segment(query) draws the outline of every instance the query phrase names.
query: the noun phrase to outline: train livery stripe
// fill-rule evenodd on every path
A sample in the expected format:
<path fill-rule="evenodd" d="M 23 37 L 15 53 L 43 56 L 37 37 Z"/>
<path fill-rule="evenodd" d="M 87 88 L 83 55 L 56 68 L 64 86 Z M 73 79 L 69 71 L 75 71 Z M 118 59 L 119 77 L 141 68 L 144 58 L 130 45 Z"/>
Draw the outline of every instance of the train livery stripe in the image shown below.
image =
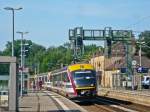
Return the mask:
<path fill-rule="evenodd" d="M 78 96 L 77 95 L 77 92 L 75 88 L 76 88 L 75 85 L 75 84 L 71 75 L 70 71 L 68 69 L 67 73 L 68 71 L 68 75 L 72 85 L 74 91 L 74 95 Z"/>
<path fill-rule="evenodd" d="M 89 70 L 93 69 L 92 70 L 94 69 L 92 65 L 90 64 L 76 64 L 74 65 L 70 65 L 68 68 L 70 72 L 78 70 L 81 70 L 84 69 L 82 70 L 87 69 L 91 69 Z"/>
<path fill-rule="evenodd" d="M 78 89 L 76 90 L 85 89 L 94 89 L 96 87 L 80 87 L 75 89 Z"/>

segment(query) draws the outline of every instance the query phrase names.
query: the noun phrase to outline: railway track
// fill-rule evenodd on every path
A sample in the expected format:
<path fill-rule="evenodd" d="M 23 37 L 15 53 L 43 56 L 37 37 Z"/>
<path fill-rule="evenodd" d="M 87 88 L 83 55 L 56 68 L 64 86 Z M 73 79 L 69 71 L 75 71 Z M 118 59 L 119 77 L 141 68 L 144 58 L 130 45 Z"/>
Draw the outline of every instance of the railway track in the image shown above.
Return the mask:
<path fill-rule="evenodd" d="M 119 100 L 111 98 L 103 97 L 97 96 L 99 97 L 97 97 L 91 101 L 85 101 L 75 102 L 79 105 L 87 110 L 87 111 L 92 112 L 148 112 L 150 111 L 150 107 L 146 106 L 133 103 L 126 101 Z"/>
<path fill-rule="evenodd" d="M 75 103 L 89 112 L 150 112 L 150 106 L 146 106 L 126 101 L 114 99 L 114 98 L 103 97 L 101 96 L 97 96 L 97 97 L 91 100 L 84 100 L 76 101 Z M 59 96 L 55 95 L 58 93 L 53 94 L 53 95 L 46 93 L 46 97 L 47 96 L 54 102 L 59 110 L 64 110 L 61 108 L 62 104 L 58 104 L 54 99 L 54 98 Z M 69 109 L 64 109 L 67 110 Z"/>

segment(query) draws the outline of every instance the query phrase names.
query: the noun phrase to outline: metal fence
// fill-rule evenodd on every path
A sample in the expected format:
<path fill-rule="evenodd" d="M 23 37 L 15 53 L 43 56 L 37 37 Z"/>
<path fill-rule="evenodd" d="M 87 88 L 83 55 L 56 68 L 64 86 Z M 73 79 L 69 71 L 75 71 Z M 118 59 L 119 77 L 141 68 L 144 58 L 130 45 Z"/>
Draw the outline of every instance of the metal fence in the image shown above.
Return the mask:
<path fill-rule="evenodd" d="M 119 74 L 113 74 L 112 77 L 112 88 L 116 89 L 120 89 L 135 90 L 141 90 L 150 89 L 150 84 L 149 87 L 146 87 L 142 85 L 142 81 L 144 76 L 140 75 L 137 74 L 129 77 L 125 75 Z"/>

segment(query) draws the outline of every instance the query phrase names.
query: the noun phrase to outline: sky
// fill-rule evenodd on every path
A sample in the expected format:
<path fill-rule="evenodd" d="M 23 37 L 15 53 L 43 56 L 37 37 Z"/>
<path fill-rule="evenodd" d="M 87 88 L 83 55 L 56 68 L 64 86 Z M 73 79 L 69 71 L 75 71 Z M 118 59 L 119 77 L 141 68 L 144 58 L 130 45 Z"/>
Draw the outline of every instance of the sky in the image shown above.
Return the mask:
<path fill-rule="evenodd" d="M 66 42 L 69 42 L 68 31 L 73 28 L 82 26 L 85 29 L 102 29 L 102 30 L 106 27 L 111 27 L 115 30 L 132 30 L 138 35 L 139 32 L 146 30 L 150 30 L 150 0 L 0 0 L 0 50 L 4 50 L 5 46 L 8 41 L 12 41 L 12 12 L 3 9 L 7 6 L 16 8 L 21 7 L 24 9 L 15 12 L 15 32 L 20 31 L 26 32 L 30 32 L 23 37 L 28 40 L 32 40 L 34 42 L 47 48 L 51 46 L 57 46 L 61 45 Z M 15 33 L 15 40 L 21 38 L 19 34 Z M 95 44 L 101 45 L 103 43 L 99 42 Z M 96 42 L 92 42 L 90 43 L 92 44 Z"/>

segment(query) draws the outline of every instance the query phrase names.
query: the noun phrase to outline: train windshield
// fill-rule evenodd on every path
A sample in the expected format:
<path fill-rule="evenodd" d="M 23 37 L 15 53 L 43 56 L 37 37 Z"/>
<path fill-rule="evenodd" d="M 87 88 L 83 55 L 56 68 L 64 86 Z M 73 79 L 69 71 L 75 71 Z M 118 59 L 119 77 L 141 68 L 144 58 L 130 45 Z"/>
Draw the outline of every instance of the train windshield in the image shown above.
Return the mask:
<path fill-rule="evenodd" d="M 89 86 L 95 86 L 96 82 L 96 75 L 95 71 L 91 70 L 86 70 L 82 71 L 78 71 L 72 72 L 72 75 L 75 83 L 78 87 Z"/>

